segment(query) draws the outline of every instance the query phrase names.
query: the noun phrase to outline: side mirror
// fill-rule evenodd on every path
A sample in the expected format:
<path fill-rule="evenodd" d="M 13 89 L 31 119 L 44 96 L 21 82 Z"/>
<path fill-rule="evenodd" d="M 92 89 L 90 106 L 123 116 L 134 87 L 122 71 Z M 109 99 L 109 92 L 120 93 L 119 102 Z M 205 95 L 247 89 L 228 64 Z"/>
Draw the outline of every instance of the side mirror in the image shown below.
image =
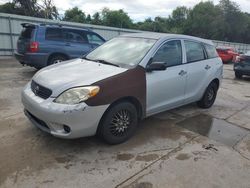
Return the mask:
<path fill-rule="evenodd" d="M 158 71 L 166 70 L 166 68 L 167 68 L 165 63 L 161 62 L 154 62 L 154 63 L 147 65 L 146 70 L 147 72 Z"/>

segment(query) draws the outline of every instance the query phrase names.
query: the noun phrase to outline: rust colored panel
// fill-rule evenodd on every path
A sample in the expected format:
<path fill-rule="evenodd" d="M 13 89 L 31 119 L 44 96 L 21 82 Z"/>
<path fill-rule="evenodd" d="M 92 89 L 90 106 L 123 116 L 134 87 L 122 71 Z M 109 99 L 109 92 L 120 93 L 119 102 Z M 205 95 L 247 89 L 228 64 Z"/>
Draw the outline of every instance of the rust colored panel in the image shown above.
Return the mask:
<path fill-rule="evenodd" d="M 140 103 L 142 107 L 142 113 L 143 117 L 145 115 L 146 107 L 146 76 L 145 69 L 140 66 L 135 67 L 137 68 L 131 69 L 130 69 L 124 72 L 114 76 L 104 79 L 92 84 L 100 87 L 100 91 L 96 96 L 85 101 L 89 106 L 96 106 L 101 105 L 110 104 L 119 99 L 125 97 L 133 97 L 137 99 Z"/>

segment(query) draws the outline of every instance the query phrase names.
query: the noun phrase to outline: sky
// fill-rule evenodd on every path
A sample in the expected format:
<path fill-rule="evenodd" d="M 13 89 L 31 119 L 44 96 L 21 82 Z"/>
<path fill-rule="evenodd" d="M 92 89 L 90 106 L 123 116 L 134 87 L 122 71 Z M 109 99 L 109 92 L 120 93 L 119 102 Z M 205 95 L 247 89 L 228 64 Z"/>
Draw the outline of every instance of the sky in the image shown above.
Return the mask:
<path fill-rule="evenodd" d="M 157 16 L 168 17 L 174 9 L 178 6 L 183 6 L 192 7 L 196 4 L 202 0 L 143 0 L 54 0 L 54 2 L 59 11 L 61 15 L 68 9 L 76 6 L 87 14 L 93 15 L 95 12 L 100 11 L 105 7 L 106 7 L 112 10 L 123 9 L 131 17 L 133 21 L 137 22 L 138 21 L 142 21 L 145 19 L 150 17 L 153 18 Z M 233 0 L 239 4 L 242 11 L 250 13 L 250 0 Z M 9 0 L 0 0 L 0 4 L 1 4 Z M 218 0 L 211 0 L 216 4 L 220 1 Z"/>

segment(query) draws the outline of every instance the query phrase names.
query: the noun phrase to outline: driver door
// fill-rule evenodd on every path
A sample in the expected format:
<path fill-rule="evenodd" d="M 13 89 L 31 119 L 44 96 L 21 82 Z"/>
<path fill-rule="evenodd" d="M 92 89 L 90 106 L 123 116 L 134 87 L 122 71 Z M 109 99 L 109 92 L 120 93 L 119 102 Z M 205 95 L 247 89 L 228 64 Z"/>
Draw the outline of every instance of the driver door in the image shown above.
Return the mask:
<path fill-rule="evenodd" d="M 152 61 L 148 64 L 158 63 L 162 63 L 166 66 L 166 70 L 152 71 L 146 73 L 147 91 L 147 116 L 163 111 L 182 105 L 184 102 L 185 88 L 187 76 L 186 66 L 183 62 L 183 46 L 181 40 L 172 40 L 166 42 L 157 50 L 155 54 L 152 58 Z"/>

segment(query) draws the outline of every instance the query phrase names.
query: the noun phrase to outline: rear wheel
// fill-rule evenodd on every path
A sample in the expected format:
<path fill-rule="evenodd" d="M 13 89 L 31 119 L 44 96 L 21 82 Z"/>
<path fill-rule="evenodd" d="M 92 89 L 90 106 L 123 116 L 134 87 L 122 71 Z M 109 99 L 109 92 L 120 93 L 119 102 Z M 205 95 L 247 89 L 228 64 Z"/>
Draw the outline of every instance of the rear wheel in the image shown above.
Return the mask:
<path fill-rule="evenodd" d="M 128 102 L 122 102 L 117 104 L 110 108 L 103 118 L 103 119 L 99 128 L 98 133 L 108 144 L 118 144 L 123 142 L 129 139 L 135 132 L 137 127 L 138 121 L 138 116 L 136 108 L 134 105 Z"/>
<path fill-rule="evenodd" d="M 210 83 L 205 92 L 201 100 L 197 102 L 197 105 L 201 108 L 209 108 L 214 104 L 217 94 L 218 87 L 216 83 L 215 82 L 211 82 L 213 83 Z"/>
<path fill-rule="evenodd" d="M 49 65 L 55 64 L 66 60 L 68 59 L 64 56 L 62 55 L 56 55 L 54 56 L 53 56 L 49 59 L 48 64 Z"/>
<path fill-rule="evenodd" d="M 242 74 L 240 74 L 240 73 L 235 71 L 235 76 L 237 79 L 241 79 L 242 78 Z"/>

